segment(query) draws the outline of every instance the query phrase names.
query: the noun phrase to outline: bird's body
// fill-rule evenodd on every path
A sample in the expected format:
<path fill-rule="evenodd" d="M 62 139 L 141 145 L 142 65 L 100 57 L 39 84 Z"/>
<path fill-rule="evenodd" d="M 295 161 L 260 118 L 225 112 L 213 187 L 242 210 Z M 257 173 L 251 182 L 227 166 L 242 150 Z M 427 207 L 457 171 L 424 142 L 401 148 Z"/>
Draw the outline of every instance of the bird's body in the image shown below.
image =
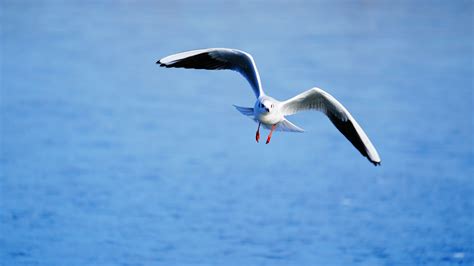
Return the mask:
<path fill-rule="evenodd" d="M 258 143 L 260 136 L 260 125 L 270 130 L 270 134 L 268 135 L 266 143 L 268 144 L 274 131 L 304 132 L 304 130 L 291 123 L 286 117 L 304 110 L 316 110 L 325 113 L 338 130 L 356 147 L 362 155 L 366 157 L 375 165 L 379 165 L 381 160 L 376 150 L 365 133 L 356 121 L 341 103 L 329 94 L 323 90 L 318 88 L 313 88 L 285 101 L 279 101 L 265 94 L 261 85 L 260 77 L 257 70 L 255 63 L 251 55 L 240 50 L 225 48 L 209 48 L 184 52 L 168 56 L 156 62 L 164 67 L 169 67 L 203 69 L 210 69 L 214 70 L 225 69 L 230 69 L 240 72 L 247 80 L 250 84 L 257 99 L 253 107 L 233 106 L 243 114 L 251 118 L 258 123 L 258 128 L 256 134 L 256 140 Z"/>
<path fill-rule="evenodd" d="M 265 125 L 270 126 L 278 123 L 283 121 L 284 117 L 279 108 L 280 102 L 269 96 L 264 95 L 259 97 L 255 103 L 254 108 L 254 118 Z M 268 108 L 271 111 L 267 111 Z M 264 106 L 263 108 L 260 106 Z"/>

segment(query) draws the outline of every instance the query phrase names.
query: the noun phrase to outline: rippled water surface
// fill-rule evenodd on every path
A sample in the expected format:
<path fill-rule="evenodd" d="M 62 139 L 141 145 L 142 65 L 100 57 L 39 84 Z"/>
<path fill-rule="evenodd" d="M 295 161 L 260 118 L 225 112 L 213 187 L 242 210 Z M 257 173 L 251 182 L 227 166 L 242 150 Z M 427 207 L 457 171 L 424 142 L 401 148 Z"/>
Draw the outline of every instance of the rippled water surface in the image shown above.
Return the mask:
<path fill-rule="evenodd" d="M 250 3 L 214 1 L 91 2 L 87 1 L 0 1 L 1 58 L 0 139 L 0 264 L 9 265 L 474 265 L 473 98 L 473 1 L 259 1 Z M 254 143 L 256 124 L 236 112 L 231 104 L 252 106 L 255 99 L 248 85 L 237 73 L 225 71 L 198 71 L 158 68 L 156 60 L 173 52 L 206 47 L 236 47 L 254 55 L 267 93 L 282 100 L 315 86 L 325 89 L 346 105 L 368 133 L 382 158 L 382 167 L 374 167 L 354 149 L 321 113 L 303 113 L 292 117 L 292 121 L 306 130 L 305 134 L 276 133 L 269 145 Z"/>

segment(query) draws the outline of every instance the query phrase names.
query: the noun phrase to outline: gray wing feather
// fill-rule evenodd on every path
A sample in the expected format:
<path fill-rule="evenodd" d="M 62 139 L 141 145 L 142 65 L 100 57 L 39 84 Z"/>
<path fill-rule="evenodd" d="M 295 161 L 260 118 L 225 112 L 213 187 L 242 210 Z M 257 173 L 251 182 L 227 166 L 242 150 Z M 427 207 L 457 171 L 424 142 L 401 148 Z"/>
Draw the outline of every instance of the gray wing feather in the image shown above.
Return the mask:
<path fill-rule="evenodd" d="M 215 70 L 228 69 L 236 71 L 242 74 L 250 84 L 257 98 L 264 93 L 263 91 L 258 71 L 253 58 L 250 54 L 239 50 L 226 48 L 210 48 L 208 49 L 202 49 L 189 51 L 171 55 L 161 59 L 156 63 L 161 65 L 159 66 L 170 68 L 183 68 L 202 69 Z"/>
<path fill-rule="evenodd" d="M 370 140 L 357 122 L 342 104 L 329 94 L 323 90 L 318 88 L 313 88 L 283 102 L 282 105 L 282 109 L 283 115 L 291 115 L 304 110 L 317 110 L 326 114 L 330 120 L 336 127 L 354 146 L 359 152 L 375 165 L 379 165 L 381 160 L 376 150 Z"/>

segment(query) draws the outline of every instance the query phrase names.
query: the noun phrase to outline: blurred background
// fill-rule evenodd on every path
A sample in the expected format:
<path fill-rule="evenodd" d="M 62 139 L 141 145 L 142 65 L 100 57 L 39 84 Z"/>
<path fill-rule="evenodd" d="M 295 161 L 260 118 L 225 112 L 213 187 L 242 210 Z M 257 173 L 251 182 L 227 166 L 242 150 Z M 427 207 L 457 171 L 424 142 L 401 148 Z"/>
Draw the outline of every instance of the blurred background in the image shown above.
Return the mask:
<path fill-rule="evenodd" d="M 474 265 L 473 96 L 473 1 L 227 1 L 0 1 L 0 57 L 0 264 L 9 265 Z M 313 111 L 296 115 L 290 120 L 307 130 L 305 134 L 275 133 L 269 145 L 255 143 L 256 124 L 236 111 L 231 105 L 253 106 L 255 99 L 247 82 L 235 72 L 163 69 L 154 62 L 172 53 L 206 47 L 230 47 L 247 51 L 255 57 L 265 91 L 281 101 L 317 85 L 341 101 L 366 131 L 383 159 L 381 167 L 373 167 L 336 129 L 324 115 Z"/>

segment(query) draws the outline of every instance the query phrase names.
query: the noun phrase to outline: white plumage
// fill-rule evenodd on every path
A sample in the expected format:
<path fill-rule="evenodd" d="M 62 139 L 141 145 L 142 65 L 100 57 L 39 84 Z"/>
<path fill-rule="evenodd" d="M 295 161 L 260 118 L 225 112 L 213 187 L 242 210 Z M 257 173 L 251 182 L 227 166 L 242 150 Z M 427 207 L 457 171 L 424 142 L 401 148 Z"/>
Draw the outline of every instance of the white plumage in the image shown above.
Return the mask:
<path fill-rule="evenodd" d="M 234 106 L 243 114 L 250 117 L 259 124 L 256 135 L 256 139 L 258 143 L 260 137 L 259 130 L 261 125 L 271 130 L 266 143 L 269 143 L 271 137 L 274 130 L 294 132 L 303 132 L 303 130 L 286 119 L 286 116 L 292 115 L 298 112 L 308 110 L 315 110 L 323 112 L 343 135 L 350 141 L 359 152 L 375 165 L 379 165 L 381 160 L 375 148 L 366 134 L 357 122 L 342 104 L 327 92 L 319 88 L 313 88 L 285 101 L 279 101 L 265 94 L 261 85 L 260 77 L 255 63 L 252 56 L 245 52 L 239 50 L 226 48 L 211 48 L 184 52 L 168 56 L 156 62 L 161 66 L 171 68 L 187 68 L 216 70 L 223 69 L 228 69 L 236 71 L 242 74 L 250 84 L 257 99 L 253 108 L 247 107 Z"/>

